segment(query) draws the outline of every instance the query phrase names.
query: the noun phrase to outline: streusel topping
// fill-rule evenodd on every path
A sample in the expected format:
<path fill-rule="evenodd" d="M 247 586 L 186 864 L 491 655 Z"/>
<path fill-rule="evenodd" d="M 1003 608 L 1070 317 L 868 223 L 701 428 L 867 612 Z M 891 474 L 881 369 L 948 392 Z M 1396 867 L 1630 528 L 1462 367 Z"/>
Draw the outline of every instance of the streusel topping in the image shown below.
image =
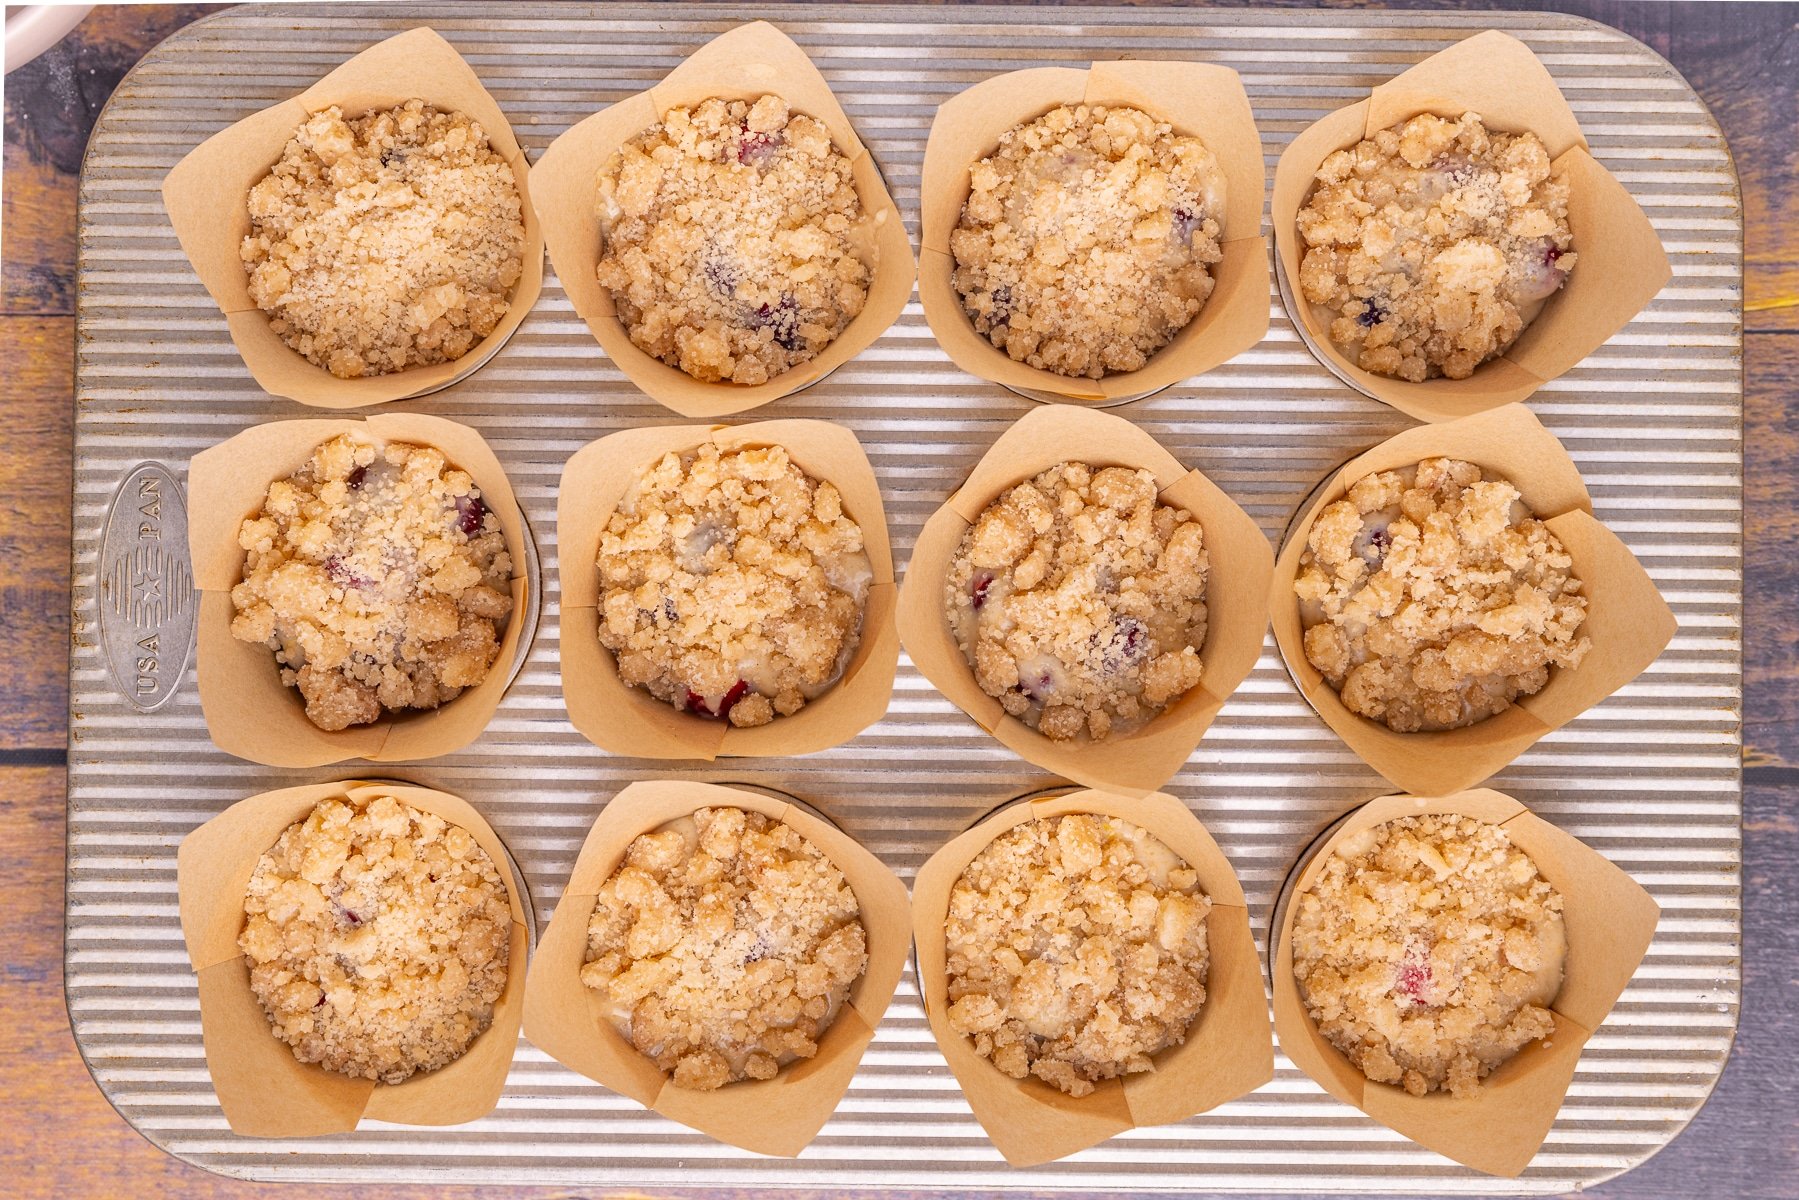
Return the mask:
<path fill-rule="evenodd" d="M 1366 371 L 1416 382 L 1434 377 L 1467 378 L 1481 363 L 1506 352 L 1548 298 L 1562 286 L 1576 262 L 1568 219 L 1568 183 L 1552 171 L 1549 154 L 1537 135 L 1489 132 L 1477 114 L 1467 112 L 1456 122 L 1425 113 L 1328 157 L 1318 170 L 1316 187 L 1298 215 L 1298 230 L 1307 247 L 1300 268 L 1300 289 L 1329 328 L 1329 336 Z"/>
<path fill-rule="evenodd" d="M 971 861 L 952 891 L 946 924 L 949 1024 L 973 1041 L 976 1052 L 1014 1079 L 1035 1075 L 1073 1097 L 1088 1095 L 1097 1081 L 1154 1069 L 1153 1054 L 1183 1040 L 1205 1001 L 1209 954 L 1206 922 L 1211 906 L 1190 866 L 1147 831 L 1114 817 L 1079 814 L 1027 821 L 999 836 Z"/>
<path fill-rule="evenodd" d="M 1055 740 L 1124 734 L 1142 725 L 1200 682 L 1207 625 L 1205 590 L 1209 561 L 1201 525 L 1186 511 L 1160 503 L 1153 473 L 1118 467 L 1098 469 L 1072 462 L 1058 465 L 1002 493 L 968 529 L 950 563 L 944 596 L 952 630 L 983 691 L 1000 700 L 1006 712 Z"/>
<path fill-rule="evenodd" d="M 340 378 L 372 376 L 459 359 L 499 325 L 522 272 L 525 231 L 522 202 L 512 168 L 491 146 L 481 125 L 461 112 L 442 112 L 417 99 L 346 121 L 336 105 L 313 115 L 301 125 L 268 175 L 251 188 L 248 199 L 251 230 L 241 246 L 251 300 L 271 318 L 271 329 L 296 352 Z"/>
<path fill-rule="evenodd" d="M 1294 972 L 1308 1012 L 1322 1034 L 1374 1082 L 1399 1085 L 1418 1097 L 1440 1089 L 1461 1097 L 1477 1093 L 1482 1079 L 1528 1044 L 1554 1032 L 1549 1006 L 1561 988 L 1565 948 L 1561 896 L 1499 826 L 1458 815 L 1434 815 L 1396 819 L 1345 839 L 1326 862 L 1309 890 L 1299 896 L 1293 928 Z"/>
<path fill-rule="evenodd" d="M 325 799 L 261 856 L 249 882 L 239 946 L 249 962 L 251 987 L 279 1039 L 291 1046 L 298 1060 L 344 1074 L 394 1084 L 454 1062 L 488 1026 L 506 983 L 512 922 L 507 889 L 490 857 L 465 829 L 381 795 L 363 804 L 341 799 Z"/>
<path fill-rule="evenodd" d="M 1434 457 L 1402 470 L 1380 472 L 1354 482 L 1346 497 L 1322 509 L 1309 534 L 1295 586 L 1301 609 L 1306 659 L 1324 676 L 1350 710 L 1402 732 L 1459 728 L 1488 718 L 1547 685 L 1552 667 L 1575 669 L 1591 647 L 1581 632 L 1588 604 L 1562 542 L 1522 503 L 1516 486 L 1465 461 Z"/>
<path fill-rule="evenodd" d="M 234 638 L 267 644 L 275 653 L 284 683 L 299 688 L 313 724 L 329 732 L 376 721 L 387 711 L 436 707 L 484 681 L 499 649 L 498 629 L 512 609 L 509 582 L 513 564 L 500 525 L 468 473 L 447 463 L 441 451 L 431 447 L 377 442 L 347 433 L 317 447 L 310 461 L 291 477 L 270 484 L 262 510 L 243 521 L 237 541 L 246 552 L 243 580 L 232 589 Z"/>
<path fill-rule="evenodd" d="M 1134 108 L 1063 105 L 1002 135 L 996 152 L 971 167 L 971 192 L 949 243 L 956 265 L 952 281 L 975 328 L 1013 359 L 1057 374 L 1092 378 L 1139 369 L 1199 313 L 1214 288 L 1209 265 L 1220 261 L 1226 180 L 1213 154 L 1199 138 L 1176 135 L 1171 127 Z"/>
<path fill-rule="evenodd" d="M 709 1090 L 743 1079 L 772 1079 L 785 1063 L 816 1056 L 819 1042 L 867 966 L 866 937 L 857 900 L 843 875 L 814 845 L 785 823 L 736 808 L 703 808 L 631 842 L 622 865 L 600 888 L 591 920 L 582 983 L 599 992 L 618 1031 L 684 1089 Z"/>
<path fill-rule="evenodd" d="M 598 208 L 604 243 L 596 276 L 610 291 L 633 345 L 698 379 L 755 386 L 819 355 L 862 310 L 876 258 L 850 164 L 822 122 L 791 112 L 780 97 L 765 94 L 753 103 L 715 99 L 667 112 L 662 122 L 629 141 L 598 173 Z"/>
<path fill-rule="evenodd" d="M 796 712 L 839 679 L 859 642 L 862 614 L 873 575 L 860 528 L 845 512 L 836 487 L 803 474 L 780 445 L 724 452 L 709 442 L 691 453 L 670 453 L 641 471 L 602 533 L 598 557 L 601 590 L 599 640 L 616 655 L 620 678 L 683 710 L 747 728 Z"/>

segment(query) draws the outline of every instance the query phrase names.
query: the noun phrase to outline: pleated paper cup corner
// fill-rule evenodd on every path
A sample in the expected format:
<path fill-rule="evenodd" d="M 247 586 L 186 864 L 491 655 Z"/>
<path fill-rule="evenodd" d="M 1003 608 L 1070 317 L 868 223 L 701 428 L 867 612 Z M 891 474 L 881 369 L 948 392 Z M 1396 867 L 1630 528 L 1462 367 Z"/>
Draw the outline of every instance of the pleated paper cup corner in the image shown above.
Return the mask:
<path fill-rule="evenodd" d="M 231 1131 L 241 1136 L 282 1138 L 351 1132 L 364 1118 L 429 1127 L 460 1124 L 485 1116 L 498 1102 L 516 1048 L 524 1005 L 529 936 L 524 906 L 507 852 L 489 823 L 468 802 L 447 793 L 406 785 L 351 780 L 270 791 L 241 800 L 185 837 L 178 851 L 179 912 L 187 953 L 197 977 L 206 1063 Z M 364 804 L 383 795 L 466 829 L 487 854 L 506 885 L 512 918 L 507 980 L 488 1027 L 454 1063 L 394 1085 L 354 1078 L 298 1061 L 290 1047 L 277 1039 L 250 987 L 249 968 L 236 942 L 245 922 L 243 903 L 256 863 L 288 827 L 303 820 L 320 801 L 341 797 Z"/>
<path fill-rule="evenodd" d="M 162 183 L 163 202 L 181 246 L 227 322 L 232 340 L 255 382 L 266 391 L 317 408 L 351 409 L 427 395 L 467 377 L 495 355 L 517 328 L 540 295 L 545 240 L 532 206 L 528 162 L 507 118 L 464 59 L 436 31 L 421 26 L 389 38 L 354 56 L 299 95 L 244 119 L 202 142 L 169 173 Z M 525 231 L 521 274 L 504 317 L 486 337 L 458 360 L 381 375 L 342 380 L 304 358 L 282 341 L 251 297 L 239 247 L 251 231 L 247 200 L 250 188 L 269 172 L 301 125 L 314 114 L 336 104 L 348 119 L 397 106 L 416 97 L 443 111 L 462 111 L 480 124 L 494 150 L 508 161 L 517 182 Z"/>
<path fill-rule="evenodd" d="M 1290 528 L 1275 565 L 1268 605 L 1278 648 L 1290 676 L 1306 701 L 1362 760 L 1394 784 L 1418 795 L 1447 795 L 1491 777 L 1547 735 L 1619 690 L 1646 670 L 1673 638 L 1678 622 L 1651 579 L 1623 542 L 1592 515 L 1590 498 L 1571 456 L 1524 405 L 1514 404 L 1454 421 L 1411 428 L 1351 460 L 1328 478 Z M 1343 498 L 1352 483 L 1372 473 L 1402 468 L 1438 455 L 1472 462 L 1513 482 L 1528 507 L 1564 543 L 1589 605 L 1582 630 L 1592 649 L 1577 669 L 1553 669 L 1546 687 L 1495 716 L 1458 730 L 1400 733 L 1352 711 L 1306 657 L 1295 584 L 1313 524 L 1325 507 Z"/>
<path fill-rule="evenodd" d="M 1175 1123 L 1245 1095 L 1273 1079 L 1273 1052 L 1260 957 L 1256 951 L 1243 892 L 1232 867 L 1207 830 L 1183 804 L 1169 795 L 1126 796 L 1098 790 L 1078 790 L 1005 807 L 949 842 L 928 860 L 915 878 L 912 917 L 920 988 L 930 1029 L 977 1118 L 1010 1166 L 1034 1166 L 1060 1159 L 1130 1129 Z M 1152 833 L 1198 872 L 1200 889 L 1213 901 L 1207 924 L 1209 954 L 1207 998 L 1184 1042 L 1155 1055 L 1155 1070 L 1101 1082 L 1087 1097 L 1073 1098 L 1037 1078 L 1013 1079 L 976 1053 L 970 1040 L 949 1026 L 945 928 L 951 891 L 972 860 L 1000 835 L 1025 822 L 1070 814 L 1093 814 L 1124 819 Z"/>
<path fill-rule="evenodd" d="M 1231 498 L 1197 470 L 1188 470 L 1148 434 L 1122 418 L 1096 410 L 1060 405 L 1035 408 L 1006 431 L 984 455 L 969 478 L 927 522 L 916 541 L 899 599 L 897 622 L 900 639 L 916 666 L 936 688 L 997 739 L 1035 766 L 1090 787 L 1139 796 L 1153 792 L 1174 776 L 1193 753 L 1222 706 L 1256 664 L 1267 630 L 1266 596 L 1274 555 L 1260 528 Z M 968 527 L 1006 490 L 1064 461 L 1150 470 L 1156 478 L 1160 502 L 1189 510 L 1201 525 L 1210 562 L 1207 580 L 1208 634 L 1201 652 L 1203 674 L 1199 684 L 1140 729 L 1101 741 L 1056 742 L 1007 714 L 998 701 L 981 690 L 951 631 L 944 599 L 950 562 Z"/>
<path fill-rule="evenodd" d="M 1107 404 L 1144 396 L 1212 369 L 1261 341 L 1269 326 L 1267 238 L 1260 231 L 1265 174 L 1260 138 L 1240 77 L 1227 67 L 1189 62 L 1121 61 L 1093 63 L 1090 69 L 1050 67 L 1009 72 L 976 84 L 939 108 L 928 137 L 921 182 L 921 250 L 919 284 L 923 312 L 937 340 L 957 366 L 975 376 L 1027 394 L 1046 393 L 1070 403 Z M 1221 237 L 1222 260 L 1211 267 L 1215 288 L 1198 316 L 1142 368 L 1094 380 L 1061 375 L 1016 361 L 975 330 L 953 285 L 954 260 L 949 243 L 968 196 L 972 164 L 994 153 L 1002 134 L 1065 103 L 1134 107 L 1170 124 L 1180 134 L 1200 137 L 1216 156 L 1226 180 L 1226 212 Z"/>
<path fill-rule="evenodd" d="M 510 670 L 526 628 L 525 532 L 521 512 L 505 471 L 485 439 L 473 429 L 447 419 L 411 413 L 389 413 L 368 417 L 273 422 L 253 427 L 192 457 L 188 471 L 189 553 L 199 600 L 196 670 L 200 700 L 209 734 L 219 749 L 243 759 L 276 767 L 311 767 L 355 759 L 390 762 L 431 758 L 454 752 L 478 737 L 490 722 L 509 684 Z M 308 719 L 298 690 L 281 682 L 279 665 L 267 645 L 236 640 L 230 630 L 235 611 L 230 592 L 242 578 L 246 556 L 237 539 L 243 521 L 262 509 L 269 485 L 306 465 L 318 445 L 345 433 L 436 448 L 473 478 L 487 506 L 498 518 L 515 569 L 509 586 L 513 607 L 500 634 L 499 649 L 484 681 L 436 709 L 385 714 L 379 721 L 334 732 L 321 730 Z"/>
<path fill-rule="evenodd" d="M 561 590 L 561 673 L 564 698 L 571 722 L 590 742 L 611 753 L 641 758 L 710 760 L 721 757 L 775 757 L 810 753 L 845 743 L 886 715 L 897 670 L 899 645 L 894 619 L 897 592 L 884 508 L 872 466 L 854 433 L 842 426 L 809 418 L 732 425 L 700 425 L 642 428 L 609 435 L 582 448 L 565 465 L 558 494 L 559 581 Z M 681 711 L 621 679 L 614 654 L 599 643 L 599 582 L 597 557 L 602 531 L 637 474 L 668 453 L 687 453 L 709 442 L 727 451 L 750 447 L 781 445 L 801 472 L 838 489 L 845 514 L 860 526 L 873 575 L 864 610 L 860 640 L 841 679 L 798 711 L 757 727 L 741 728 Z"/>
<path fill-rule="evenodd" d="M 914 287 L 916 264 L 903 218 L 877 166 L 828 84 L 804 50 L 773 25 L 759 20 L 727 31 L 692 54 L 657 85 L 587 117 L 558 137 L 540 158 L 533 175 L 534 197 L 552 263 L 569 301 L 612 362 L 644 393 L 684 417 L 707 419 L 748 411 L 797 391 L 821 379 L 873 344 L 901 315 Z M 660 122 L 667 111 L 715 98 L 752 101 L 768 93 L 781 97 L 793 112 L 813 117 L 829 129 L 835 147 L 850 159 L 855 188 L 874 230 L 875 258 L 864 308 L 821 354 L 758 386 L 701 381 L 637 348 L 618 316 L 611 293 L 595 277 L 603 242 L 597 207 L 597 173 L 626 142 Z"/>
<path fill-rule="evenodd" d="M 910 906 L 906 887 L 887 867 L 836 826 L 782 799 L 726 786 L 671 780 L 632 783 L 608 802 L 584 842 L 567 885 L 534 956 L 526 989 L 524 1024 L 527 1039 L 562 1064 L 664 1116 L 728 1144 L 766 1155 L 792 1157 L 812 1141 L 843 1097 L 899 982 L 910 946 Z M 868 967 L 822 1038 L 817 1056 L 785 1065 L 772 1080 L 741 1080 L 709 1092 L 677 1088 L 655 1063 L 637 1051 L 610 1022 L 598 993 L 581 982 L 590 922 L 599 889 L 623 861 L 631 840 L 703 807 L 730 807 L 755 812 L 789 825 L 819 849 L 844 876 L 857 900 L 867 937 Z"/>
<path fill-rule="evenodd" d="M 1659 293 L 1673 275 L 1665 250 L 1645 213 L 1615 176 L 1595 160 L 1570 106 L 1548 71 L 1525 44 L 1505 33 L 1487 30 L 1438 53 L 1373 89 L 1368 98 L 1319 120 L 1295 137 L 1277 162 L 1271 204 L 1271 223 L 1290 316 L 1314 356 L 1353 388 L 1424 422 L 1449 421 L 1523 400 L 1582 361 L 1620 331 Z M 1454 120 L 1469 111 L 1479 113 L 1489 130 L 1539 135 L 1553 160 L 1552 168 L 1570 181 L 1569 222 L 1579 261 L 1564 284 L 1506 353 L 1481 365 L 1465 380 L 1438 378 L 1416 383 L 1366 372 L 1333 343 L 1299 287 L 1303 242 L 1297 231 L 1297 214 L 1311 192 L 1318 168 L 1328 156 L 1424 112 Z"/>
<path fill-rule="evenodd" d="M 1613 1007 L 1638 968 L 1655 933 L 1660 909 L 1640 885 L 1594 850 L 1530 812 L 1514 798 L 1487 788 L 1436 797 L 1396 795 L 1377 798 L 1350 814 L 1298 874 L 1280 926 L 1271 933 L 1277 944 L 1272 970 L 1274 1026 L 1283 1054 L 1330 1094 L 1421 1145 L 1484 1173 L 1508 1177 L 1520 1175 L 1541 1147 L 1562 1105 L 1584 1045 Z M 1320 1033 L 1307 1012 L 1294 975 L 1292 929 L 1298 897 L 1310 889 L 1331 854 L 1349 838 L 1393 819 L 1432 814 L 1456 814 L 1499 825 L 1563 897 L 1567 945 L 1564 983 L 1551 1008 L 1555 1028 L 1549 1037 L 1526 1047 L 1482 1082 L 1476 1096 L 1461 1098 L 1439 1092 L 1416 1098 L 1398 1086 L 1372 1082 Z"/>

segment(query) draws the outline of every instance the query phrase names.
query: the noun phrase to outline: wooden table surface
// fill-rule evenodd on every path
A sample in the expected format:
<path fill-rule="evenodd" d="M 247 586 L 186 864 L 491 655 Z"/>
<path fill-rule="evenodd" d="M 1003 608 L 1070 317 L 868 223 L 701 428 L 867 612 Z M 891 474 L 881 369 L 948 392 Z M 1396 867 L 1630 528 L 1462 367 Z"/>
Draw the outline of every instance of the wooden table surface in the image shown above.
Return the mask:
<path fill-rule="evenodd" d="M 573 1196 L 570 1189 L 292 1188 L 236 1183 L 191 1168 L 153 1148 L 112 1112 L 84 1069 L 71 1037 L 62 993 L 62 959 L 76 186 L 85 140 L 105 99 L 134 62 L 170 32 L 220 5 L 101 6 L 55 49 L 6 78 L 3 244 L 0 266 L 0 429 L 11 430 L 14 450 L 0 457 L 0 624 L 8 629 L 5 690 L 0 691 L 0 909 L 13 939 L 0 962 L 7 1011 L 0 1037 L 0 1190 L 22 1197 L 238 1197 L 272 1193 L 382 1200 L 436 1196 Z M 1744 1001 L 1736 1049 L 1712 1098 L 1690 1127 L 1654 1160 L 1594 1191 L 1607 1198 L 1790 1197 L 1799 1193 L 1799 1090 L 1789 1056 L 1799 1031 L 1799 498 L 1799 416 L 1799 222 L 1799 4 L 1669 4 L 1569 0 L 1553 4 L 1467 3 L 1468 8 L 1549 8 L 1603 20 L 1650 45 L 1685 74 L 1726 131 L 1741 180 L 1746 223 L 1745 414 L 1746 487 Z"/>

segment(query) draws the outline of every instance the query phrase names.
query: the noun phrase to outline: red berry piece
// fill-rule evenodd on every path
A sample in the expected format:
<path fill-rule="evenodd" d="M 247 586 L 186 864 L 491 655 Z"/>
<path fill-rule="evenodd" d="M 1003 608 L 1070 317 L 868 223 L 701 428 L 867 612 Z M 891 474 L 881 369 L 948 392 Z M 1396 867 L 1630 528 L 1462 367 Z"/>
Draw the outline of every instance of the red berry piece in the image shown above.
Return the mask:
<path fill-rule="evenodd" d="M 747 682 L 740 679 L 728 690 L 721 702 L 718 715 L 722 717 L 728 715 L 732 709 L 749 691 L 749 686 Z"/>
<path fill-rule="evenodd" d="M 1173 233 L 1176 239 L 1184 243 L 1189 242 L 1194 232 L 1200 228 L 1201 221 L 1194 209 L 1185 205 L 1175 206 L 1172 213 Z"/>
<path fill-rule="evenodd" d="M 971 603 L 973 608 L 978 611 L 985 604 L 988 591 L 993 581 L 992 574 L 984 571 L 977 574 L 972 581 L 971 592 Z"/>
<path fill-rule="evenodd" d="M 685 699 L 685 706 L 691 712 L 700 716 L 710 718 L 716 715 L 707 704 L 704 697 L 691 689 L 688 689 Z"/>
<path fill-rule="evenodd" d="M 455 506 L 458 519 L 457 526 L 465 535 L 473 537 L 481 530 L 487 507 L 479 498 L 471 496 L 456 497 Z"/>
<path fill-rule="evenodd" d="M 1421 947 L 1409 947 L 1398 971 L 1393 990 L 1399 995 L 1419 1005 L 1427 1005 L 1426 995 L 1432 983 L 1432 972 L 1427 956 Z"/>
<path fill-rule="evenodd" d="M 323 565 L 328 577 L 341 586 L 349 588 L 364 589 L 372 586 L 373 581 L 349 568 L 338 555 L 331 555 L 325 559 Z"/>
<path fill-rule="evenodd" d="M 783 140 L 779 133 L 765 132 L 752 132 L 746 129 L 740 137 L 737 153 L 738 161 L 742 164 L 765 168 L 770 165 Z"/>
<path fill-rule="evenodd" d="M 345 480 L 347 488 L 352 491 L 360 490 L 366 477 L 367 467 L 358 465 L 347 475 Z"/>

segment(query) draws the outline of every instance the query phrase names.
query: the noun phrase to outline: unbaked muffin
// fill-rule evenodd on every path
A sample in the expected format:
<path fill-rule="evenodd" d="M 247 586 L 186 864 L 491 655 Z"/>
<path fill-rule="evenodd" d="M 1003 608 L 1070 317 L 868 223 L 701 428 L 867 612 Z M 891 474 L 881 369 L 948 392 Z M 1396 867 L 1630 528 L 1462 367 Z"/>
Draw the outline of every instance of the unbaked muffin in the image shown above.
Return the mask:
<path fill-rule="evenodd" d="M 1111 816 L 1074 814 L 1026 821 L 996 838 L 971 861 L 951 891 L 945 929 L 948 1023 L 1006 1075 L 1019 1080 L 1034 1075 L 1073 1097 L 1087 1096 L 1098 1081 L 1154 1069 L 1153 1055 L 1182 1041 L 1205 1002 L 1209 952 L 1206 922 L 1211 905 L 1190 865 L 1143 828 Z"/>
<path fill-rule="evenodd" d="M 1095 378 L 1139 369 L 1199 314 L 1214 287 L 1209 267 L 1221 259 L 1226 180 L 1213 153 L 1196 137 L 1177 135 L 1170 126 L 1132 107 L 1060 106 L 1003 134 L 994 153 L 971 167 L 971 191 L 949 243 L 956 266 L 951 280 L 974 327 L 1013 359 L 1060 375 Z"/>
<path fill-rule="evenodd" d="M 374 722 L 388 712 L 435 708 L 484 681 L 499 651 L 499 629 L 510 613 L 512 560 L 497 518 L 487 507 L 469 473 L 449 464 L 438 449 L 344 434 L 318 446 L 308 463 L 289 478 L 271 483 L 261 511 L 243 521 L 237 540 L 246 553 L 242 581 L 232 589 L 234 638 L 268 645 L 274 651 L 284 683 L 300 690 L 311 722 L 327 732 Z"/>
<path fill-rule="evenodd" d="M 1574 269 L 1566 179 L 1552 172 L 1549 154 L 1537 135 L 1490 132 L 1474 112 L 1451 121 L 1426 113 L 1329 156 L 1319 168 L 1315 188 L 1298 214 L 1298 231 L 1306 246 L 1300 266 L 1300 290 L 1340 348 L 1364 370 L 1417 383 L 1435 377 L 1466 378 L 1482 363 L 1505 352 Z"/>
<path fill-rule="evenodd" d="M 251 227 L 241 246 L 250 296 L 281 340 L 308 360 L 341 378 L 372 376 L 459 359 L 500 324 L 523 269 L 525 234 L 522 201 L 512 167 L 491 146 L 481 125 L 461 112 L 442 112 L 418 99 L 347 120 L 336 105 L 312 115 L 297 129 L 282 156 L 247 196 Z"/>
<path fill-rule="evenodd" d="M 1525 1046 L 1554 1032 L 1550 1006 L 1561 988 L 1566 947 L 1561 896 L 1497 825 L 1446 813 L 1393 820 L 1346 838 L 1337 846 L 1308 890 L 1297 897 L 1292 933 L 1294 971 L 1302 998 L 1319 1031 L 1374 1082 L 1399 1085 L 1418 1097 L 1440 1089 L 1461 1097 L 1477 1093 L 1481 1080 Z"/>
<path fill-rule="evenodd" d="M 633 840 L 619 869 L 600 887 L 591 920 L 582 982 L 601 994 L 610 1023 L 682 1088 L 709 1090 L 743 1079 L 771 1079 L 786 1063 L 811 1057 L 867 966 L 866 937 L 856 897 L 842 874 L 814 845 L 787 824 L 735 808 L 704 808 Z"/>
<path fill-rule="evenodd" d="M 1054 740 L 1107 737 L 1134 731 L 1199 683 L 1202 673 L 1200 654 L 1207 634 L 1206 580 L 1210 563 L 1201 526 L 1188 512 L 1159 502 L 1155 477 L 1148 471 L 1065 462 L 1009 489 L 984 510 L 964 535 L 949 564 L 944 599 L 952 631 L 982 690 L 999 700 L 1007 713 Z"/>
<path fill-rule="evenodd" d="M 820 354 L 863 309 L 877 255 L 848 161 L 819 120 L 791 112 L 781 97 L 765 95 L 753 102 L 713 99 L 668 111 L 660 123 L 632 139 L 598 171 L 598 212 L 604 241 L 596 278 L 611 292 L 620 319 L 637 348 L 701 381 L 763 384 Z"/>
<path fill-rule="evenodd" d="M 291 1046 L 298 1060 L 346 1075 L 393 1084 L 452 1063 L 490 1026 L 495 1004 L 505 989 L 512 924 L 509 896 L 496 865 L 467 830 L 385 795 L 362 804 L 343 799 L 324 799 L 259 858 L 244 898 L 245 924 L 238 941 L 250 968 L 250 985 L 279 1039 Z"/>
<path fill-rule="evenodd" d="M 1306 658 L 1338 693 L 1347 709 L 1401 732 L 1454 729 L 1485 720 L 1547 685 L 1552 668 L 1573 669 L 1583 661 L 1591 642 L 1582 633 L 1588 603 L 1562 542 L 1523 504 L 1516 486 L 1465 461 L 1431 457 L 1413 467 L 1367 475 L 1319 513 L 1308 535 L 1294 589 L 1300 603 Z"/>
<path fill-rule="evenodd" d="M 685 711 L 748 728 L 796 712 L 839 680 L 859 644 L 862 617 L 873 575 L 860 528 L 844 511 L 836 487 L 803 474 L 780 445 L 723 451 L 709 442 L 686 454 L 670 453 L 641 471 L 602 531 L 599 549 L 599 641 L 615 654 L 620 678 Z"/>

